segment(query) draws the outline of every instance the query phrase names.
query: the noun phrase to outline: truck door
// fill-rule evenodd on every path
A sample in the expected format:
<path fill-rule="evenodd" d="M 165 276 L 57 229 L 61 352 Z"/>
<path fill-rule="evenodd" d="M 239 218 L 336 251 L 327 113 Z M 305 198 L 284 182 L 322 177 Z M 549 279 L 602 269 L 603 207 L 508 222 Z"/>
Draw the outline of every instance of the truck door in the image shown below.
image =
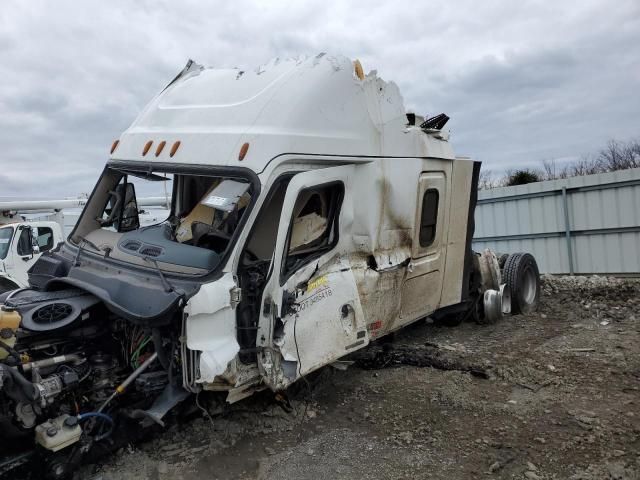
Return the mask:
<path fill-rule="evenodd" d="M 13 268 L 10 272 L 11 276 L 22 286 L 28 284 L 28 277 L 27 272 L 32 265 L 36 262 L 39 255 L 34 252 L 33 245 L 32 231 L 29 225 L 20 225 L 18 227 L 11 247 L 13 255 Z"/>
<path fill-rule="evenodd" d="M 402 310 L 401 315 L 403 323 L 428 314 L 438 308 L 442 292 L 443 269 L 445 264 L 448 217 L 446 215 L 448 199 L 447 192 L 447 179 L 445 171 L 422 172 L 419 179 L 415 226 L 412 247 L 412 257 L 402 289 Z"/>
<path fill-rule="evenodd" d="M 329 363 L 366 344 L 368 337 L 354 277 L 347 254 L 350 243 L 349 230 L 352 218 L 352 198 L 350 186 L 357 166 L 339 166 L 295 174 L 288 186 L 280 218 L 275 251 L 262 301 L 263 305 L 257 340 L 258 347 L 265 347 L 263 351 L 280 352 L 279 360 L 263 355 L 260 360 L 267 377 L 266 381 L 276 388 L 282 388 L 300 376 Z M 277 367 L 278 360 L 282 368 Z"/>

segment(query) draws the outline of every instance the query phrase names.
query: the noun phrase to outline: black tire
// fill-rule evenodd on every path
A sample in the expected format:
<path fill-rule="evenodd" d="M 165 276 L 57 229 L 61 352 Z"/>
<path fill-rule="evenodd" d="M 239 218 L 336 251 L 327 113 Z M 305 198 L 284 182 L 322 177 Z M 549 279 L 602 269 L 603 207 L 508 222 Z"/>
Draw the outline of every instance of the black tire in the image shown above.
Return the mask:
<path fill-rule="evenodd" d="M 477 301 L 472 307 L 471 318 L 476 324 L 481 325 L 489 325 L 497 322 L 495 320 L 491 320 L 487 318 L 484 312 L 483 297 L 484 296 L 480 296 Z"/>
<path fill-rule="evenodd" d="M 445 316 L 437 319 L 436 322 L 437 324 L 449 327 L 455 327 L 461 325 L 467 316 L 467 311 L 452 313 Z"/>
<path fill-rule="evenodd" d="M 498 255 L 498 261 L 500 269 L 504 269 L 505 263 L 509 256 L 509 254 L 503 254 L 505 253 Z"/>
<path fill-rule="evenodd" d="M 528 253 L 517 253 L 509 255 L 505 263 L 503 273 L 503 281 L 511 288 L 511 314 L 528 314 L 534 312 L 538 307 L 540 296 L 540 279 L 539 270 L 534 257 Z"/>

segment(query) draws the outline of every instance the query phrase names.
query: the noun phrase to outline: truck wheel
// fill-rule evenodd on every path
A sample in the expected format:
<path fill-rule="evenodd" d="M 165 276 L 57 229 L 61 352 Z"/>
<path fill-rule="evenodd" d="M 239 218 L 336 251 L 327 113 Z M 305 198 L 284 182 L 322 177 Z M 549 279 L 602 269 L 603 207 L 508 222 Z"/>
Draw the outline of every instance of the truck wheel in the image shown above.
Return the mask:
<path fill-rule="evenodd" d="M 482 296 L 479 296 L 470 308 L 471 308 L 470 316 L 471 320 L 477 324 L 482 325 L 488 324 L 492 323 L 486 318 L 484 311 L 483 300 Z"/>
<path fill-rule="evenodd" d="M 540 279 L 538 267 L 534 257 L 528 253 L 517 253 L 509 255 L 504 266 L 503 275 L 505 282 L 511 289 L 511 314 L 528 314 L 534 312 L 537 308 L 539 302 L 540 292 Z"/>

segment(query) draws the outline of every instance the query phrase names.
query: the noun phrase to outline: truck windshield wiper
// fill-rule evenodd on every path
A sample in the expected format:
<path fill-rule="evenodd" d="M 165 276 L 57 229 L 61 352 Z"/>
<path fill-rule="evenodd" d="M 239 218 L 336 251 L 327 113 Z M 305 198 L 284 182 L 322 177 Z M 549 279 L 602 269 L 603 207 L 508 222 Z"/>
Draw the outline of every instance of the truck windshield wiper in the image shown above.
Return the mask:
<path fill-rule="evenodd" d="M 144 260 L 153 264 L 155 267 L 159 275 L 160 279 L 166 293 L 174 292 L 175 290 L 171 284 L 168 281 L 164 275 L 162 271 L 158 265 L 156 260 L 149 257 L 143 257 Z"/>
<path fill-rule="evenodd" d="M 88 245 L 92 248 L 98 252 L 102 253 L 102 250 L 94 244 L 94 243 L 79 235 L 74 236 L 78 247 L 78 251 L 75 257 L 74 262 L 74 266 L 80 266 L 79 259 L 80 255 L 84 249 L 84 245 Z"/>

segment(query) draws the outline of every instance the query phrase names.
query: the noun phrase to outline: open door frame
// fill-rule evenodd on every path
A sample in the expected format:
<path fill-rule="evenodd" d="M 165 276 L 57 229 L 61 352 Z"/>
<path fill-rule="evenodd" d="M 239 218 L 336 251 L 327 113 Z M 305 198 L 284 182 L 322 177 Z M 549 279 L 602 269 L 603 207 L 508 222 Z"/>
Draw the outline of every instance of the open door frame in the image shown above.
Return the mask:
<path fill-rule="evenodd" d="M 358 165 L 347 165 L 319 169 L 300 173 L 294 176 L 288 186 L 279 222 L 276 246 L 263 293 L 261 315 L 258 327 L 257 343 L 259 367 L 266 383 L 275 390 L 284 388 L 302 376 L 335 360 L 368 343 L 368 336 L 354 276 L 346 253 L 350 250 L 351 238 L 348 234 L 353 216 L 352 184 Z M 336 183 L 343 184 L 344 194 L 337 217 L 337 241 L 334 246 L 300 267 L 286 278 L 282 274 L 296 202 L 300 193 L 308 189 Z"/>

